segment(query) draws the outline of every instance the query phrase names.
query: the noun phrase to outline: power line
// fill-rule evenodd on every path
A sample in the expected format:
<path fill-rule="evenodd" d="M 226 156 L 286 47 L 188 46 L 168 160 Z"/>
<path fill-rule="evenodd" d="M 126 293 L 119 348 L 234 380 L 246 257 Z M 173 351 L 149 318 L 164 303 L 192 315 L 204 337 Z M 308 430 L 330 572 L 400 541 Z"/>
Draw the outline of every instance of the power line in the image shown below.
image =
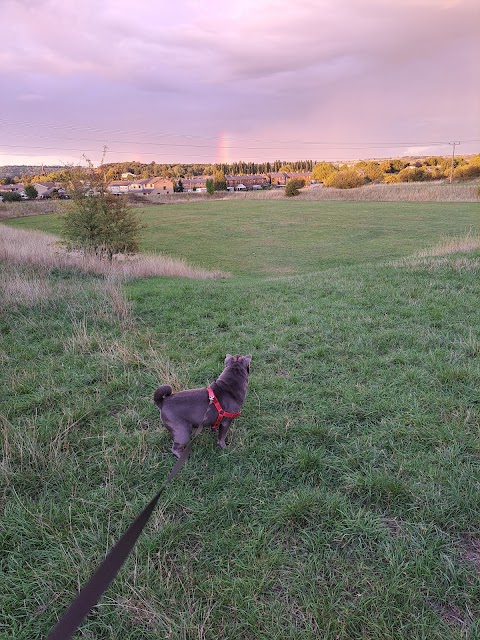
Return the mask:
<path fill-rule="evenodd" d="M 312 146 L 331 145 L 330 148 L 361 150 L 363 148 L 377 148 L 423 146 L 445 146 L 450 143 L 446 140 L 440 141 L 414 141 L 410 142 L 404 141 L 400 142 L 394 141 L 371 141 L 367 142 L 359 141 L 333 141 L 277 140 L 240 138 L 228 135 L 228 139 L 232 141 L 244 141 L 250 144 L 276 144 L 287 145 L 294 144 Z M 112 133 L 122 133 L 130 135 L 148 135 L 150 140 L 156 136 L 161 137 L 176 137 L 190 139 L 198 139 L 216 141 L 225 141 L 225 136 L 202 136 L 186 134 L 179 134 L 170 132 L 132 131 L 117 129 L 102 129 L 94 127 L 78 127 L 67 125 L 60 125 L 45 123 L 17 122 L 0 119 L 0 125 L 37 127 L 83 131 L 88 131 L 107 134 Z M 202 145 L 182 144 L 169 142 L 155 143 L 157 142 L 135 140 L 131 141 L 121 140 L 109 140 L 110 143 L 121 144 L 139 144 L 161 146 L 184 146 L 205 148 L 210 145 Z M 240 148 L 262 150 L 273 150 L 267 147 L 239 147 L 226 145 L 221 148 L 234 149 Z M 89 141 L 105 143 L 105 140 L 82 138 Z M 469 143 L 480 142 L 480 140 L 463 140 L 462 143 Z M 68 138 L 74 140 L 80 138 Z"/>
<path fill-rule="evenodd" d="M 32 150 L 53 151 L 75 151 L 85 153 L 95 153 L 100 149 L 93 149 L 73 147 L 30 145 L 29 144 L 21 145 L 4 144 L 0 143 L 0 148 L 6 148 Z M 102 145 L 109 144 L 128 144 L 158 146 L 171 148 L 176 147 L 201 149 L 215 149 L 213 146 L 207 145 L 170 144 L 152 143 L 137 141 L 133 142 L 119 141 L 91 140 L 85 140 L 88 142 L 101 142 Z M 327 147 L 322 151 L 329 150 L 354 150 L 361 151 L 367 149 L 380 149 L 399 148 L 415 146 L 420 146 L 420 144 L 397 145 L 396 147 L 392 144 L 386 144 L 376 146 L 372 144 L 368 146 L 333 146 Z M 241 149 L 247 151 L 273 151 L 285 154 L 294 151 L 298 151 L 298 149 L 288 149 L 276 147 L 250 147 L 222 146 L 222 150 L 237 150 Z M 124 154 L 140 153 L 143 155 L 171 155 L 171 152 L 167 153 L 152 152 L 133 150 L 128 150 L 109 148 L 109 153 Z M 312 142 L 309 151 L 312 151 L 317 146 Z M 188 154 L 193 157 L 198 157 L 198 154 Z M 75 140 L 75 138 L 65 138 L 65 140 Z M 451 143 L 442 143 L 441 147 Z M 461 141 L 455 143 L 456 145 L 461 144 Z M 440 142 L 435 144 L 439 146 Z M 432 142 L 429 146 L 433 146 Z"/>

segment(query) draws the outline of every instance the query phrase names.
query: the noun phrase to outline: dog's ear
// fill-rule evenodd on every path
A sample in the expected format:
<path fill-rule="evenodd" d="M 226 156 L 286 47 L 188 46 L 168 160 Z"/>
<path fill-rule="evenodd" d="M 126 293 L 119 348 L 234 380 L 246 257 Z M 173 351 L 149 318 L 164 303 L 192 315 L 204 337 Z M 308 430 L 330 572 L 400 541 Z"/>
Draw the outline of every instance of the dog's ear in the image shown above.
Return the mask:
<path fill-rule="evenodd" d="M 227 353 L 226 356 L 225 361 L 225 365 L 229 365 L 228 364 L 233 357 L 231 354 Z"/>
<path fill-rule="evenodd" d="M 244 359 L 247 365 L 248 366 L 249 366 L 252 359 L 252 355 L 251 354 L 247 354 L 249 355 L 244 356 Z"/>

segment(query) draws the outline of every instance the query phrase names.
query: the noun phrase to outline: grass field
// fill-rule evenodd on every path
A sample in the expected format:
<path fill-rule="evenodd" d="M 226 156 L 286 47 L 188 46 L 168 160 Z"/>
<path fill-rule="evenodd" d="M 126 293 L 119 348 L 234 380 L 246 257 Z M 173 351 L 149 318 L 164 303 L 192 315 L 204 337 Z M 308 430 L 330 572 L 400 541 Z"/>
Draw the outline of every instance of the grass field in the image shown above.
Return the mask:
<path fill-rule="evenodd" d="M 448 640 L 480 638 L 480 250 L 429 257 L 398 261 L 447 237 L 479 232 L 478 205 L 251 202 L 150 207 L 142 213 L 151 226 L 142 244 L 203 267 L 232 272 L 233 278 L 214 280 L 151 278 L 134 281 L 123 289 L 99 278 L 68 271 L 1 265 L 0 292 L 2 338 L 2 521 L 0 525 L 0 637 L 19 640 L 43 637 L 116 539 L 151 497 L 173 464 L 168 434 L 161 426 L 150 396 L 161 381 L 179 388 L 205 385 L 220 373 L 225 353 L 253 353 L 249 391 L 242 416 L 234 422 L 229 448 L 219 451 L 211 434 L 204 432 L 186 466 L 164 497 L 131 557 L 77 637 L 109 639 L 206 639 Z M 16 220 L 14 224 L 56 231 L 55 217 Z M 37 296 L 7 287 L 19 275 L 36 285 Z"/>
<path fill-rule="evenodd" d="M 461 235 L 479 227 L 480 207 L 479 203 L 423 203 L 305 202 L 293 200 L 284 201 L 215 201 L 152 207 L 137 210 L 149 227 L 143 232 L 142 249 L 150 252 L 161 251 L 172 257 L 186 258 L 195 265 L 205 268 L 231 272 L 237 275 L 276 275 L 284 273 L 307 273 L 337 265 L 357 264 L 378 259 L 388 259 L 408 255 L 449 235 Z M 61 228 L 61 219 L 57 214 L 12 220 L 10 225 L 58 234 Z"/>

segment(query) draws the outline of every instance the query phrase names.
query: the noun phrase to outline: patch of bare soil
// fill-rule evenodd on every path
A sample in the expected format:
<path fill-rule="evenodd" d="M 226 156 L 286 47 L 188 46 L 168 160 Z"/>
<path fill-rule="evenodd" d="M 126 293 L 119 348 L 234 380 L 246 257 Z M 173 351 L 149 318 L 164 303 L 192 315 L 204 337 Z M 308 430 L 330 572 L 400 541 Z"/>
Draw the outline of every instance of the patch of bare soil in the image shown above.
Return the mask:
<path fill-rule="evenodd" d="M 399 536 L 402 530 L 401 524 L 396 518 L 392 517 L 387 517 L 383 519 L 383 523 L 385 526 L 393 536 Z"/>
<path fill-rule="evenodd" d="M 477 573 L 480 575 L 480 537 L 467 535 L 460 538 L 459 546 L 462 556 L 465 560 L 467 562 L 473 565 Z"/>
<path fill-rule="evenodd" d="M 458 628 L 462 631 L 462 634 L 466 632 L 472 621 L 471 617 L 455 605 L 433 600 L 432 599 L 429 603 L 432 609 L 450 626 Z"/>

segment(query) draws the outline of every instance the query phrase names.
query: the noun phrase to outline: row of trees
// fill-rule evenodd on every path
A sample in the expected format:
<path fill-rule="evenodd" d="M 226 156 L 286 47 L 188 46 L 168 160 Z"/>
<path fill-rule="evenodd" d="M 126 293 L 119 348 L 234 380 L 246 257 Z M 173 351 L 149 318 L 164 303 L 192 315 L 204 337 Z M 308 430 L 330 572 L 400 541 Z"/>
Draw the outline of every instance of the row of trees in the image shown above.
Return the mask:
<path fill-rule="evenodd" d="M 452 159 L 439 156 L 425 158 L 414 162 L 402 159 L 395 159 L 380 161 L 361 161 L 351 165 L 338 165 L 326 162 L 315 163 L 312 173 L 312 178 L 321 182 L 326 186 L 341 188 L 351 188 L 360 186 L 367 183 L 376 182 L 392 183 L 442 180 L 450 177 L 455 180 L 465 180 L 480 177 L 480 153 L 467 159 L 460 157 L 454 160 L 452 168 Z"/>
<path fill-rule="evenodd" d="M 333 173 L 353 170 L 361 176 L 365 182 L 396 182 L 438 180 L 449 178 L 452 166 L 451 157 L 436 156 L 421 158 L 412 158 L 390 159 L 375 161 L 363 161 L 345 164 L 307 160 L 288 162 L 279 160 L 264 163 L 242 162 L 211 164 L 167 164 L 128 162 L 104 164 L 96 170 L 105 182 L 120 179 L 122 174 L 130 173 L 139 178 L 146 178 L 158 176 L 176 181 L 180 179 L 205 175 L 212 175 L 215 182 L 221 183 L 226 175 L 240 175 L 285 172 L 312 172 L 312 178 L 325 183 L 325 179 Z M 480 154 L 472 157 L 457 156 L 454 161 L 453 180 L 463 180 L 478 177 L 480 173 Z M 43 180 L 63 182 L 68 179 L 69 167 L 62 167 L 47 174 L 27 175 L 3 178 L 4 183 L 21 181 L 27 184 Z"/>
<path fill-rule="evenodd" d="M 316 163 L 312 160 L 303 160 L 288 163 L 280 160 L 272 162 L 259 163 L 238 161 L 230 164 L 225 163 L 215 164 L 158 164 L 154 162 L 147 164 L 136 162 L 106 163 L 97 169 L 101 174 L 104 180 L 108 182 L 121 179 L 122 174 L 130 173 L 140 180 L 152 177 L 164 177 L 172 180 L 207 175 L 213 175 L 218 172 L 224 175 L 240 175 L 270 173 L 282 171 L 286 172 L 295 171 L 311 171 Z M 31 182 L 45 180 L 63 182 L 68 178 L 69 167 L 54 170 L 47 174 L 24 175 L 16 181 Z"/>

